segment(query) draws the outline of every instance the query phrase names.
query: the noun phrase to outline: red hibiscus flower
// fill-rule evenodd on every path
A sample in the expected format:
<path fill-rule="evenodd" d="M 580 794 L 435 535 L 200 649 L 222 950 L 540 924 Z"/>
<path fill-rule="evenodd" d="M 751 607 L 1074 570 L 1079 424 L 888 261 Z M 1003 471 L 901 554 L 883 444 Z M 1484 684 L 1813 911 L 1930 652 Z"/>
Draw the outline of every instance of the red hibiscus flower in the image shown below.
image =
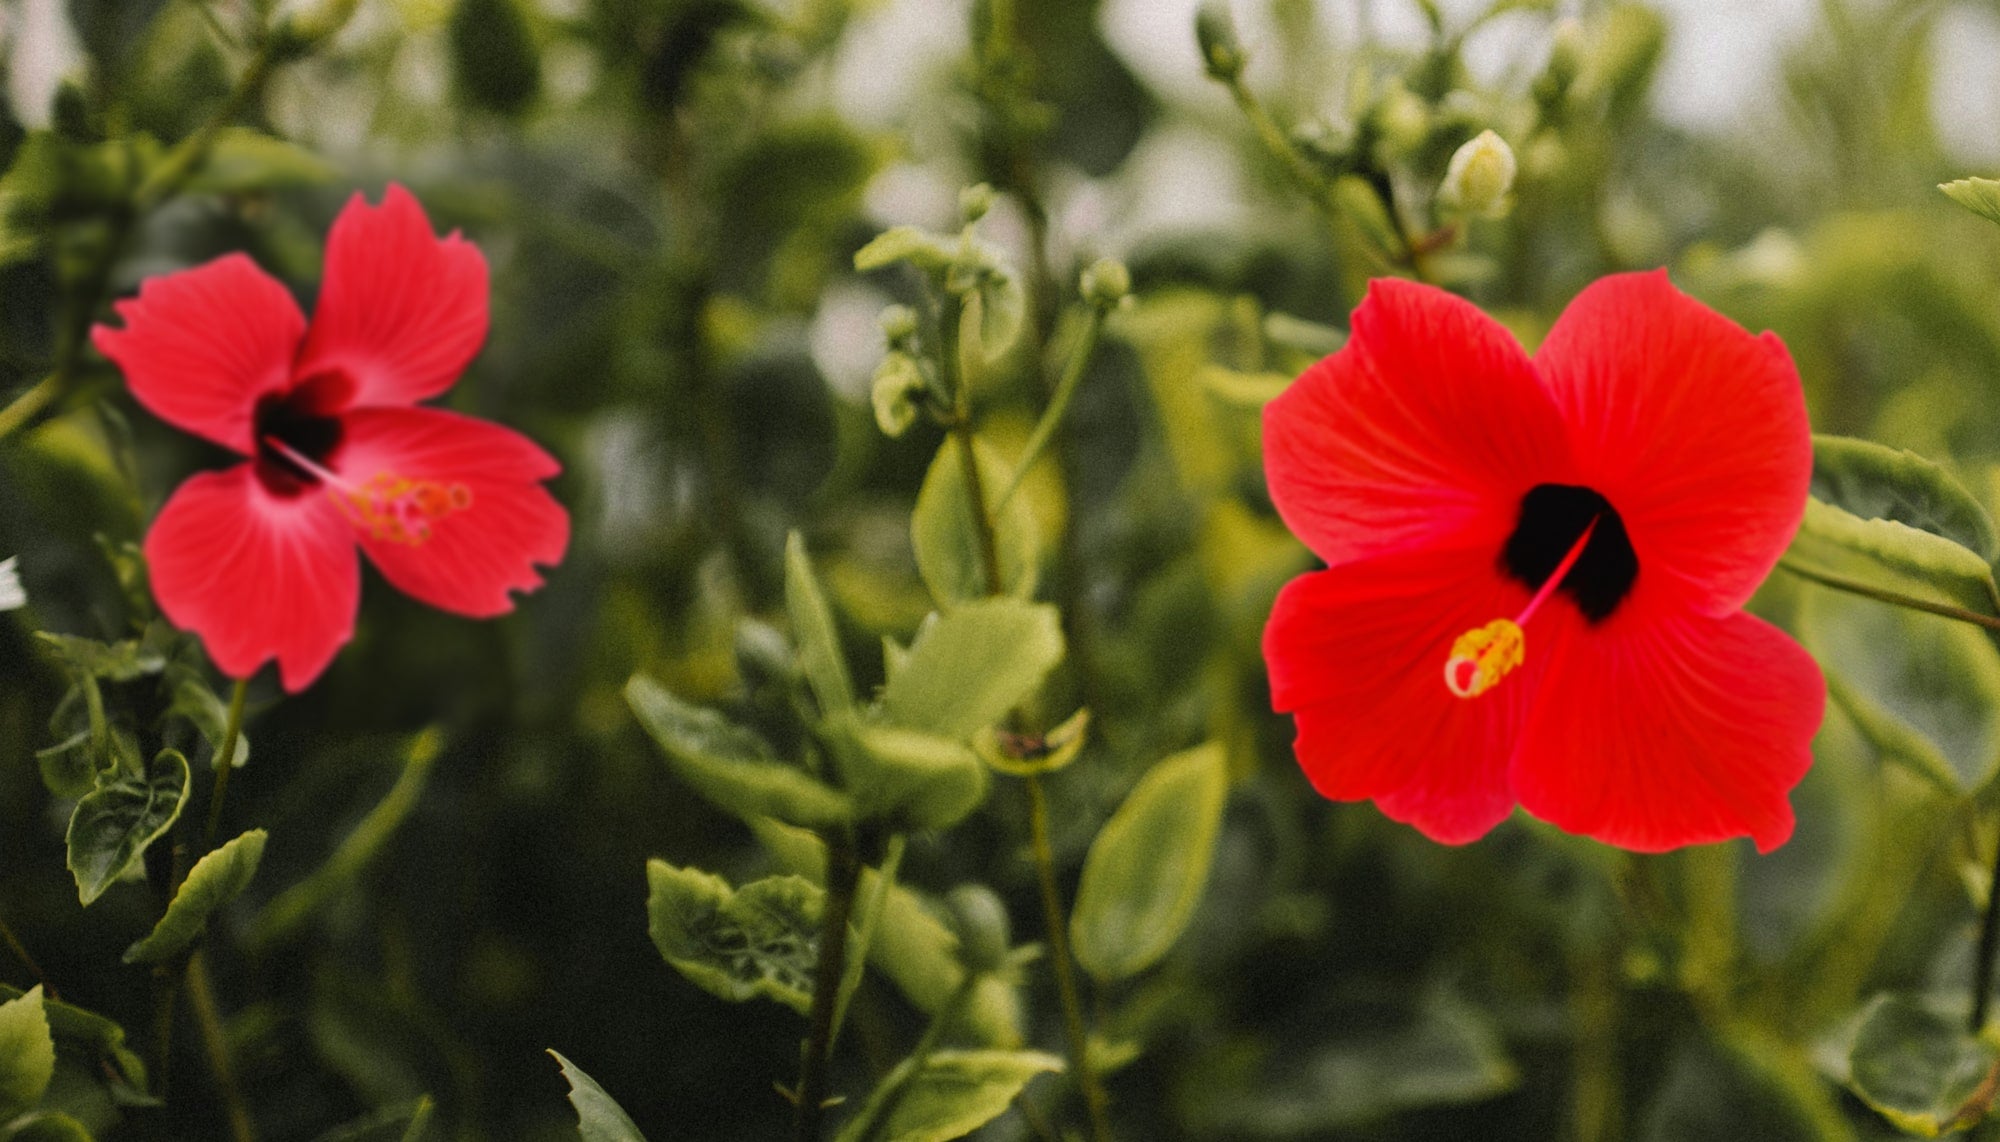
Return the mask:
<path fill-rule="evenodd" d="M 1276 709 L 1296 715 L 1298 758 L 1317 790 L 1333 800 L 1373 799 L 1382 812 L 1448 844 L 1476 840 L 1519 805 L 1563 830 L 1650 852 L 1747 835 L 1765 852 L 1789 838 L 1795 821 L 1786 796 L 1810 765 L 1809 741 L 1823 716 L 1824 684 L 1816 663 L 1786 635 L 1740 609 L 1786 548 L 1802 517 L 1812 465 L 1809 430 L 1796 368 L 1775 335 L 1754 336 L 1674 289 L 1662 272 L 1606 277 L 1575 298 L 1531 361 L 1508 332 L 1469 303 L 1427 286 L 1378 280 L 1354 315 L 1349 344 L 1309 369 L 1265 411 L 1264 434 L 1270 492 L 1284 520 L 1330 568 L 1292 581 L 1281 593 L 1263 640 Z"/>
<path fill-rule="evenodd" d="M 488 327 L 488 271 L 481 253 L 455 233 L 439 240 L 416 199 L 392 184 L 377 208 L 355 195 L 331 228 L 323 285 L 311 327 L 286 289 L 240 253 L 143 283 L 138 297 L 115 306 L 125 328 L 96 327 L 93 343 L 122 369 L 136 401 L 169 423 L 238 453 L 246 462 L 188 478 L 167 501 L 144 541 L 153 589 L 167 618 L 200 636 L 219 670 L 242 679 L 276 657 L 285 689 L 295 693 L 314 681 L 352 634 L 359 596 L 359 546 L 391 584 L 432 606 L 472 617 L 511 611 L 511 592 L 541 585 L 535 566 L 559 562 L 568 539 L 568 515 L 540 484 L 560 468 L 541 448 L 511 429 L 417 403 L 448 390 L 480 347 Z"/>

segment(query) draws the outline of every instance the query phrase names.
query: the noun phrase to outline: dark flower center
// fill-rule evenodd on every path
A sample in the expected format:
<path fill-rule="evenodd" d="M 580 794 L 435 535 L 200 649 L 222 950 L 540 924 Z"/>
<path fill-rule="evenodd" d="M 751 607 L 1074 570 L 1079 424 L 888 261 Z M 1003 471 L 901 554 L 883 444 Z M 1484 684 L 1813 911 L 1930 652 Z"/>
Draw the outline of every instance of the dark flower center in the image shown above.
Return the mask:
<path fill-rule="evenodd" d="M 1557 590 L 1570 596 L 1586 619 L 1595 624 L 1608 618 L 1629 593 L 1640 569 L 1620 515 L 1600 493 L 1582 486 L 1543 484 L 1532 488 L 1522 499 L 1519 519 L 1499 559 L 1501 571 L 1534 591 L 1543 585 L 1595 518 L 1596 528 Z"/>
<path fill-rule="evenodd" d="M 342 441 L 343 431 L 337 412 L 353 386 L 343 374 L 315 376 L 285 392 L 265 395 L 258 401 L 253 418 L 256 447 L 256 473 L 268 491 L 281 496 L 296 496 L 321 484 L 321 477 L 298 458 L 322 469 L 330 467 Z"/>

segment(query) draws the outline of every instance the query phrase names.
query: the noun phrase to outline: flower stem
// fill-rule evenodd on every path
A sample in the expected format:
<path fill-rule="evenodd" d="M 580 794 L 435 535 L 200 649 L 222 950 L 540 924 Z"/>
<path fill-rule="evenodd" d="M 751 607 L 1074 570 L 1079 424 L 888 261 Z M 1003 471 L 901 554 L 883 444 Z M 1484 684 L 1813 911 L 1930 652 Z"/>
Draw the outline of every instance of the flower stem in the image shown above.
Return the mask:
<path fill-rule="evenodd" d="M 1029 793 L 1031 844 L 1039 882 L 1049 943 L 1063 1014 L 1071 1067 L 1089 1114 L 1093 1138 L 1098 1142 L 1109 1142 L 1112 1136 L 1108 1118 L 1108 1099 L 1095 1074 L 1089 1055 L 1088 1039 L 1067 935 L 1066 910 L 1056 881 L 1053 852 L 1049 837 L 1047 800 L 1039 775 L 1030 774 L 1024 779 Z"/>
<path fill-rule="evenodd" d="M 810 1029 L 803 1053 L 797 1096 L 795 1125 L 797 1142 L 818 1142 L 828 1089 L 828 1067 L 839 991 L 846 972 L 849 921 L 860 880 L 861 866 L 852 835 L 845 829 L 835 830 L 827 839 L 828 858 L 822 927 L 809 1020 Z"/>
<path fill-rule="evenodd" d="M 247 690 L 247 679 L 239 679 L 234 683 L 224 735 L 213 755 L 215 771 L 214 783 L 204 835 L 204 852 L 214 847 L 219 830 L 226 791 L 230 775 L 233 771 L 236 746 L 241 734 Z"/>
<path fill-rule="evenodd" d="M 934 1016 L 906 1062 L 907 1068 L 891 1090 L 878 1102 L 864 1109 L 862 1117 L 849 1129 L 860 1142 L 874 1142 L 895 1111 L 922 1075 L 930 1057 L 952 1024 L 956 1022 L 982 976 L 969 970 L 960 984 Z"/>
<path fill-rule="evenodd" d="M 995 525 L 986 500 L 976 455 L 970 396 L 971 380 L 961 374 L 959 327 L 964 312 L 962 302 L 957 296 L 947 293 L 940 309 L 939 324 L 939 368 L 951 381 L 954 405 L 950 430 L 957 443 L 987 594 L 998 595 L 1003 589 Z"/>
<path fill-rule="evenodd" d="M 1804 579 L 1822 586 L 1873 599 L 1887 604 L 1932 614 L 1979 626 L 1992 631 L 2000 631 L 2000 618 L 1953 605 L 1940 603 L 1875 587 L 1860 581 L 1804 568 L 1781 559 L 1778 567 Z"/>
<path fill-rule="evenodd" d="M 189 958 L 186 976 L 188 994 L 217 1085 L 223 1098 L 229 1123 L 232 1142 L 255 1142 L 256 1136 L 253 1122 L 236 1081 L 229 1055 L 227 1038 L 214 994 L 203 953 L 198 950 Z"/>
<path fill-rule="evenodd" d="M 1996 843 L 1995 861 L 1982 920 L 1974 966 L 1969 1023 L 1969 1031 L 1976 1036 L 1983 1030 L 1989 1013 L 1996 954 L 2000 949 L 2000 907 L 1996 907 L 1996 901 L 2000 901 L 2000 843 Z"/>

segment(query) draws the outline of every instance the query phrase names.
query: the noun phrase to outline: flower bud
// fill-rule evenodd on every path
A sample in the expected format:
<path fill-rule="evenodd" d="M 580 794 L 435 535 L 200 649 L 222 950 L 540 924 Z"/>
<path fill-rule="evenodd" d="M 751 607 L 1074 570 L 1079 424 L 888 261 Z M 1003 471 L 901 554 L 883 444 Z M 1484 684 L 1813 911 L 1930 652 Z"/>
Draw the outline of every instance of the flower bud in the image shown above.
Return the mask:
<path fill-rule="evenodd" d="M 947 896 L 948 924 L 958 941 L 958 959 L 969 973 L 986 974 L 1001 970 L 1006 966 L 1010 939 L 1010 923 L 1004 905 L 993 891 L 982 885 L 970 884 L 953 889 Z"/>
<path fill-rule="evenodd" d="M 1080 279 L 1080 290 L 1086 302 L 1096 307 L 1108 310 L 1118 305 L 1131 291 L 1131 274 L 1123 263 L 1115 259 L 1105 258 L 1098 260 L 1084 270 Z"/>
<path fill-rule="evenodd" d="M 0 611 L 17 609 L 26 605 L 27 599 L 16 570 L 17 557 L 10 557 L 0 561 Z"/>
<path fill-rule="evenodd" d="M 980 183 L 965 188 L 960 192 L 959 201 L 960 212 L 964 222 L 970 224 L 978 221 L 990 211 L 995 201 L 995 192 L 991 186 L 985 183 Z"/>
<path fill-rule="evenodd" d="M 1371 110 L 1372 122 L 1380 140 L 1381 153 L 1385 158 L 1393 160 L 1409 155 L 1418 149 L 1426 138 L 1430 125 L 1430 110 L 1424 100 L 1411 92 L 1398 81 L 1391 81 Z"/>
<path fill-rule="evenodd" d="M 916 417 L 917 407 L 911 396 L 923 389 L 924 381 L 921 372 L 913 359 L 903 352 L 891 351 L 875 372 L 870 399 L 878 426 L 887 437 L 896 438 L 908 429 Z"/>
<path fill-rule="evenodd" d="M 1211 78 L 1224 83 L 1233 83 L 1240 77 L 1247 60 L 1226 0 L 1206 0 L 1197 11 L 1195 23 L 1196 36 L 1206 69 Z"/>
<path fill-rule="evenodd" d="M 1438 196 L 1444 203 L 1467 213 L 1490 217 L 1502 217 L 1510 207 L 1509 195 L 1516 173 L 1516 161 L 1511 148 L 1491 129 L 1484 131 L 1458 148 L 1451 159 Z"/>
<path fill-rule="evenodd" d="M 900 348 L 917 334 L 919 318 L 911 308 L 899 304 L 887 306 L 878 317 L 878 323 L 889 345 Z"/>

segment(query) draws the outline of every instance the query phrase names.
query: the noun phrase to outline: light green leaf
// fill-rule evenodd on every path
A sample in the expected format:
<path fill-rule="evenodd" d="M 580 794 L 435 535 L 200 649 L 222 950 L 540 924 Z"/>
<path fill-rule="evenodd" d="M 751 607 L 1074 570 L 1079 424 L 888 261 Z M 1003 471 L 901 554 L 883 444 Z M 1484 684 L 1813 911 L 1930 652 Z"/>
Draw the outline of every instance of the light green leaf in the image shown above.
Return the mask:
<path fill-rule="evenodd" d="M 1956 541 L 1894 520 L 1864 519 L 1817 499 L 1808 499 L 1801 528 L 1784 558 L 1785 563 L 1807 572 L 1841 577 L 1993 615 L 2000 592 L 1996 591 L 1991 567 L 1983 557 Z"/>
<path fill-rule="evenodd" d="M 1024 289 L 1017 275 L 1003 270 L 986 275 L 978 288 L 980 345 L 988 363 L 996 362 L 1012 347 L 1024 323 L 1026 304 Z"/>
<path fill-rule="evenodd" d="M 50 647 L 68 668 L 73 677 L 84 675 L 116 682 L 129 681 L 162 671 L 166 665 L 165 656 L 157 649 L 139 640 L 124 640 L 112 643 L 74 636 L 37 631 L 35 637 Z"/>
<path fill-rule="evenodd" d="M 234 193 L 316 186 L 331 182 L 338 172 L 335 166 L 319 156 L 296 145 L 246 127 L 225 127 L 215 137 L 205 161 L 187 181 L 188 191 Z"/>
<path fill-rule="evenodd" d="M 268 834 L 257 828 L 235 838 L 198 859 L 151 933 L 128 948 L 122 957 L 125 963 L 158 963 L 173 956 L 194 942 L 204 932 L 210 915 L 233 900 L 246 889 L 260 863 Z"/>
<path fill-rule="evenodd" d="M 133 1091 L 143 1091 L 147 1084 L 147 1072 L 143 1060 L 126 1046 L 126 1033 L 119 1024 L 103 1016 L 58 1000 L 43 999 L 42 1006 L 52 1034 L 58 1042 L 83 1048 L 105 1064 Z M 22 999 L 27 993 L 5 984 L 0 984 L 0 1002 Z"/>
<path fill-rule="evenodd" d="M 1002 1114 L 1036 1075 L 1063 1071 L 1063 1060 L 1043 1052 L 1018 1050 L 960 1050 L 933 1052 L 921 1072 L 911 1076 L 911 1060 L 905 1060 L 879 1084 L 864 1107 L 836 1138 L 836 1142 L 862 1142 L 868 1124 L 877 1118 L 886 1099 L 897 1099 L 873 1137 L 889 1142 L 950 1142 L 964 1137 Z"/>
<path fill-rule="evenodd" d="M 990 594 L 979 526 L 972 512 L 960 440 L 956 435 L 947 438 L 932 461 L 919 492 L 912 520 L 912 539 L 919 573 L 941 607 L 946 608 Z M 1013 472 L 1010 465 L 982 441 L 974 444 L 981 495 L 989 510 L 1001 594 L 1031 598 L 1040 572 L 1037 532 L 1027 496 L 1015 495 L 998 514 L 990 510 L 997 496 L 1006 488 Z"/>
<path fill-rule="evenodd" d="M 578 1116 L 578 1124 L 582 1142 L 645 1142 L 644 1136 L 630 1118 L 609 1094 L 587 1074 L 561 1054 L 551 1049 L 547 1053 L 557 1061 L 570 1087 L 569 1098 Z"/>
<path fill-rule="evenodd" d="M 50 1112 L 34 1115 L 16 1122 L 1 1138 L 6 1142 L 95 1142 L 84 1124 L 68 1114 L 57 1112 Z"/>
<path fill-rule="evenodd" d="M 697 869 L 681 869 L 655 858 L 647 863 L 649 932 L 665 959 L 691 981 L 718 997 L 734 1001 L 766 996 L 806 1014 L 810 1009 L 823 899 L 822 890 L 800 876 L 769 877 L 733 890 L 724 879 Z"/>
<path fill-rule="evenodd" d="M 1212 742 L 1161 761 L 1143 777 L 1092 844 L 1085 861 L 1071 922 L 1071 934 L 1076 960 L 1102 982 L 1127 979 L 1160 960 L 1192 918 L 1208 876 L 1228 789 L 1226 752 L 1220 743 Z"/>
<path fill-rule="evenodd" d="M 894 831 L 944 828 L 963 818 L 983 801 L 989 784 L 985 768 L 971 751 L 957 740 L 931 733 L 868 721 L 851 712 L 822 724 L 840 768 L 842 786 L 852 798 L 857 817 L 887 822 Z"/>
<path fill-rule="evenodd" d="M 1939 184 L 1939 189 L 1962 206 L 1996 223 L 2000 223 L 2000 181 L 1974 177 Z"/>
<path fill-rule="evenodd" d="M 878 235 L 855 253 L 853 263 L 857 271 L 866 272 L 882 268 L 898 262 L 906 262 L 918 269 L 928 271 L 941 271 L 949 267 L 955 259 L 956 239 L 908 226 L 896 226 Z"/>
<path fill-rule="evenodd" d="M 891 723 L 965 741 L 1032 695 L 1065 652 L 1058 614 L 1052 606 L 996 597 L 970 602 L 924 624 L 900 667 L 882 691 L 882 715 Z"/>
<path fill-rule="evenodd" d="M 718 807 L 746 819 L 763 816 L 811 826 L 822 826 L 847 820 L 851 810 L 848 799 L 801 769 L 777 759 L 763 738 L 712 710 L 685 703 L 643 673 L 633 675 L 626 688 L 626 699 L 641 723 L 665 751 L 676 774 Z"/>
<path fill-rule="evenodd" d="M 1967 1032 L 1962 1022 L 1931 1011 L 1908 998 L 1887 993 L 1874 999 L 1860 1016 L 1849 1057 L 1848 1088 L 1900 1129 L 1929 1138 L 1976 1122 L 1984 1115 L 1986 1099 L 1974 1098 L 2000 1065 L 2000 1050 Z"/>
<path fill-rule="evenodd" d="M 54 1074 L 55 1062 L 54 1042 L 45 1012 L 41 987 L 37 986 L 18 998 L 0 1004 L 0 1122 L 32 1109 L 40 1101 Z"/>
<path fill-rule="evenodd" d="M 854 701 L 853 689 L 832 613 L 816 576 L 802 537 L 795 530 L 787 537 L 785 585 L 786 606 L 797 645 L 801 665 L 823 714 L 830 715 L 852 708 Z"/>
<path fill-rule="evenodd" d="M 1942 468 L 1917 454 L 1857 439 L 1819 434 L 1813 438 L 1814 462 L 1811 490 L 1813 497 L 1864 520 L 1890 520 L 1955 542 L 1990 563 L 2000 555 L 2000 544 L 1993 522 L 1981 504 Z"/>
<path fill-rule="evenodd" d="M 144 777 L 121 771 L 101 772 L 96 788 L 77 802 L 67 833 L 67 863 L 77 883 L 81 902 L 86 905 L 96 900 L 106 888 L 140 860 L 148 846 L 167 831 L 178 818 L 189 797 L 189 768 L 183 756 L 175 750 L 163 750 L 155 757 Z"/>

